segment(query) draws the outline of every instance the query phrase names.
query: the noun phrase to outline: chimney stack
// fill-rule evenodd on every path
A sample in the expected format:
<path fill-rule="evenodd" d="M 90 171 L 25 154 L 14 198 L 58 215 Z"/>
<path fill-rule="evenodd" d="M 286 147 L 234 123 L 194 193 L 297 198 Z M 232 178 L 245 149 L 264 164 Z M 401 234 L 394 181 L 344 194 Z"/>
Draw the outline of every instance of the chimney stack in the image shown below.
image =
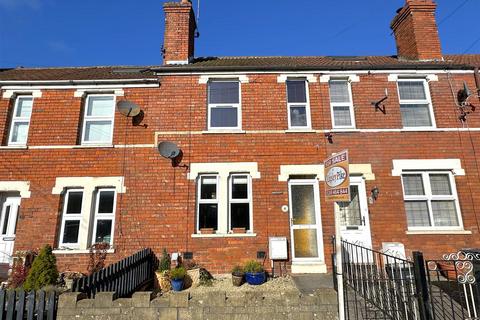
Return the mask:
<path fill-rule="evenodd" d="M 397 54 L 399 59 L 414 60 L 443 60 L 438 32 L 435 16 L 436 4 L 433 0 L 406 0 L 405 6 L 397 11 L 397 14 L 391 23 L 391 28 L 394 32 L 397 48 Z"/>
<path fill-rule="evenodd" d="M 194 56 L 194 42 L 196 27 L 194 12 L 192 7 L 192 3 L 188 0 L 182 0 L 179 2 L 168 2 L 163 5 L 165 16 L 165 26 L 164 41 L 162 50 L 163 58 L 163 64 L 187 64 Z"/>

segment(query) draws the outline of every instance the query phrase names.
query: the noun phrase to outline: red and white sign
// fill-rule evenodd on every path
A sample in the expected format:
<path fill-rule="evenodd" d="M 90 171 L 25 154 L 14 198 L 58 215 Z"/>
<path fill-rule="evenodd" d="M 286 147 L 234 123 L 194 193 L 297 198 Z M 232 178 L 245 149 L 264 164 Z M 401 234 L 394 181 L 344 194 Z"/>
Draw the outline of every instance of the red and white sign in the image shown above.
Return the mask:
<path fill-rule="evenodd" d="M 343 201 L 350 202 L 350 190 L 349 167 L 348 150 L 344 150 L 328 158 L 324 162 L 324 169 L 326 193 L 326 201 L 330 201 L 334 202 Z"/>

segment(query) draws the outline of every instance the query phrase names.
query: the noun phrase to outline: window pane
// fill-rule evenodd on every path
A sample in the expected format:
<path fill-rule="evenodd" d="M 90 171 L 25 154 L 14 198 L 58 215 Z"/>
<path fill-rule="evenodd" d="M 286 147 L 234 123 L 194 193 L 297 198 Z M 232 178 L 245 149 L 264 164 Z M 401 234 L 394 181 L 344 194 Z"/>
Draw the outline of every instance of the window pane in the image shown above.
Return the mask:
<path fill-rule="evenodd" d="M 350 110 L 350 107 L 346 106 L 335 106 L 334 108 L 333 106 L 334 125 L 337 126 L 352 126 Z"/>
<path fill-rule="evenodd" d="M 428 210 L 428 206 L 426 201 L 406 201 L 405 204 L 405 210 L 406 208 L 408 226 L 411 227 L 427 226 L 431 226 Z"/>
<path fill-rule="evenodd" d="M 292 127 L 305 127 L 307 126 L 307 122 L 306 107 L 304 106 L 291 106 L 290 109 L 290 123 Z"/>
<path fill-rule="evenodd" d="M 97 220 L 97 228 L 95 238 L 95 243 L 111 243 L 112 227 L 112 220 Z"/>
<path fill-rule="evenodd" d="M 83 192 L 81 191 L 74 191 L 68 193 L 67 208 L 65 213 L 68 214 L 81 214 L 82 208 L 82 204 Z"/>
<path fill-rule="evenodd" d="M 11 206 L 9 204 L 5 209 L 5 215 L 3 223 L 2 234 L 2 235 L 6 235 L 7 234 L 8 226 L 10 215 Z"/>
<path fill-rule="evenodd" d="M 238 127 L 238 113 L 237 115 L 238 108 L 234 107 L 216 107 L 211 109 L 211 114 L 210 127 Z"/>
<path fill-rule="evenodd" d="M 13 127 L 12 133 L 11 142 L 18 143 L 26 143 L 28 134 L 29 124 L 28 122 L 14 122 Z"/>
<path fill-rule="evenodd" d="M 402 118 L 402 123 L 404 127 L 432 126 L 429 109 L 429 104 L 403 104 L 400 106 Z"/>
<path fill-rule="evenodd" d="M 404 175 L 402 176 L 403 180 L 404 190 L 405 195 L 423 195 L 425 194 L 424 189 L 422 175 L 420 174 L 416 174 L 414 175 Z"/>
<path fill-rule="evenodd" d="M 291 197 L 292 205 L 291 203 L 293 222 L 296 225 L 315 224 L 316 222 L 315 202 L 314 197 L 314 189 L 313 185 L 291 185 Z"/>
<path fill-rule="evenodd" d="M 450 184 L 449 175 L 447 174 L 430 174 L 430 182 L 433 196 L 434 195 L 452 195 L 452 192 Z"/>
<path fill-rule="evenodd" d="M 287 87 L 287 95 L 288 103 L 307 103 L 306 88 L 306 82 L 303 80 L 299 81 L 299 80 L 295 81 L 295 80 L 288 80 L 286 81 Z"/>
<path fill-rule="evenodd" d="M 433 217 L 435 226 L 459 226 L 459 222 L 457 216 L 455 205 L 454 201 L 432 201 L 432 205 Z"/>
<path fill-rule="evenodd" d="M 76 243 L 78 242 L 78 238 L 80 222 L 79 220 L 66 220 L 65 223 L 63 238 L 62 243 Z"/>
<path fill-rule="evenodd" d="M 333 103 L 346 103 L 344 102 L 350 103 L 350 99 L 348 87 L 348 81 L 344 80 L 346 81 L 330 81 L 329 85 L 330 87 L 330 101 Z"/>
<path fill-rule="evenodd" d="M 115 192 L 113 191 L 100 191 L 99 194 L 99 200 L 98 213 L 113 213 L 114 203 L 114 198 Z"/>
<path fill-rule="evenodd" d="M 218 208 L 217 204 L 199 204 L 199 227 L 200 229 L 205 228 L 212 228 L 216 231 L 218 227 L 217 214 Z"/>
<path fill-rule="evenodd" d="M 398 82 L 399 91 L 401 100 L 422 100 L 426 99 L 425 89 L 424 86 L 424 82 L 422 81 L 406 81 L 402 82 Z"/>
<path fill-rule="evenodd" d="M 216 185 L 217 181 L 216 177 L 202 177 L 201 180 L 201 192 L 200 190 L 201 195 L 201 199 L 216 199 Z"/>
<path fill-rule="evenodd" d="M 244 228 L 248 231 L 250 227 L 249 216 L 249 203 L 231 203 L 231 227 L 234 228 Z"/>
<path fill-rule="evenodd" d="M 111 142 L 111 121 L 87 121 L 85 128 L 85 141 L 104 142 Z"/>
<path fill-rule="evenodd" d="M 24 117 L 28 118 L 31 116 L 33 100 L 31 97 L 19 97 L 18 99 L 17 108 L 15 116 L 18 117 Z"/>
<path fill-rule="evenodd" d="M 248 199 L 248 177 L 246 176 L 234 176 L 232 179 L 232 199 Z"/>
<path fill-rule="evenodd" d="M 114 108 L 114 98 L 111 96 L 91 96 L 88 100 L 87 112 L 87 116 L 112 116 Z"/>
<path fill-rule="evenodd" d="M 234 103 L 239 103 L 239 82 L 237 81 L 228 82 L 226 81 L 209 82 L 209 103 L 213 104 Z"/>
<path fill-rule="evenodd" d="M 362 226 L 362 214 L 361 214 L 359 198 L 358 187 L 357 185 L 350 185 L 351 198 L 351 202 L 338 202 L 339 208 L 340 209 L 341 223 L 342 226 Z"/>
<path fill-rule="evenodd" d="M 294 241 L 294 252 L 296 258 L 318 258 L 318 250 L 317 229 L 294 229 L 293 233 Z"/>

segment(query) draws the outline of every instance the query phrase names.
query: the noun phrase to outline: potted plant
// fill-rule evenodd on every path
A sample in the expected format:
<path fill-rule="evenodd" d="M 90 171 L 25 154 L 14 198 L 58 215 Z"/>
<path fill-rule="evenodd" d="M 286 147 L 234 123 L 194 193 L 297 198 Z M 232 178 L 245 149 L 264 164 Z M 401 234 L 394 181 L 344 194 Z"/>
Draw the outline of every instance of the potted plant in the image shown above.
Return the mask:
<path fill-rule="evenodd" d="M 244 274 L 243 268 L 237 265 L 235 266 L 234 266 L 231 272 L 232 276 L 232 284 L 237 287 L 242 285 L 243 284 Z"/>
<path fill-rule="evenodd" d="M 170 274 L 171 284 L 174 291 L 181 291 L 183 287 L 185 275 L 186 275 L 186 270 L 184 267 L 180 266 L 170 270 Z"/>
<path fill-rule="evenodd" d="M 163 292 L 168 292 L 171 288 L 169 273 L 171 262 L 170 257 L 166 249 L 163 249 L 162 256 L 159 262 L 159 266 L 157 272 L 156 270 L 156 275 L 158 286 L 162 291 Z"/>
<path fill-rule="evenodd" d="M 244 266 L 245 278 L 248 284 L 253 285 L 259 285 L 265 282 L 266 278 L 265 272 L 263 266 L 258 262 L 254 260 L 248 260 Z"/>

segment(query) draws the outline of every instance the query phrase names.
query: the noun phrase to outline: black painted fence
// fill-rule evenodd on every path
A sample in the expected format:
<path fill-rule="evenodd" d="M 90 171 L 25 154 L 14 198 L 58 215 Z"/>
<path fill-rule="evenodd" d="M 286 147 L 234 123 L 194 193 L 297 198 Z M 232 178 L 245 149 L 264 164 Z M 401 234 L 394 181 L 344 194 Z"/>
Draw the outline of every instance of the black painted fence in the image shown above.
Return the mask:
<path fill-rule="evenodd" d="M 153 282 L 155 277 L 155 271 L 158 265 L 158 260 L 151 249 L 146 248 L 91 275 L 74 280 L 73 287 L 73 291 L 86 293 L 89 298 L 93 298 L 97 292 L 115 292 L 115 298 L 130 297 L 133 293 Z"/>
<path fill-rule="evenodd" d="M 56 316 L 56 312 L 58 299 L 58 295 L 55 291 L 46 292 L 42 290 L 26 292 L 22 289 L 16 290 L 2 290 L 0 292 L 0 319 L 5 320 L 21 319 L 34 320 L 54 320 Z"/>

